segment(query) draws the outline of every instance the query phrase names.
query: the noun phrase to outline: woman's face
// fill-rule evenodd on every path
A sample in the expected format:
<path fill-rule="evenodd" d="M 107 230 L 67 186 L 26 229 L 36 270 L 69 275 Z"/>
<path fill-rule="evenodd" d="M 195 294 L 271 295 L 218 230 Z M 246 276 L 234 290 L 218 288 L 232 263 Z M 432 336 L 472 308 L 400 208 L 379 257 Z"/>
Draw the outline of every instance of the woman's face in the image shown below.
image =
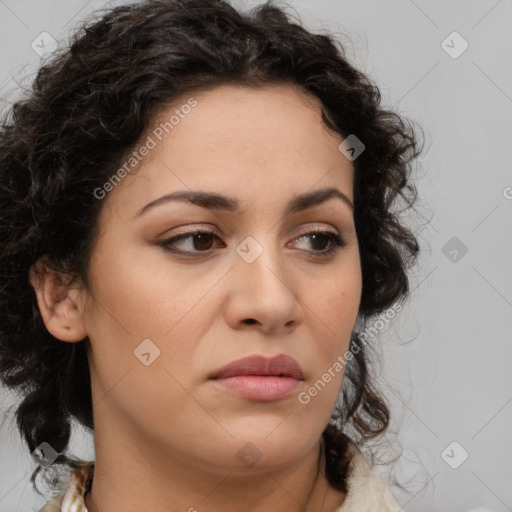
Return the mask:
<path fill-rule="evenodd" d="M 155 454 L 195 464 L 241 472 L 257 462 L 256 468 L 276 469 L 292 463 L 315 447 L 335 405 L 343 379 L 344 357 L 357 316 L 362 286 L 359 252 L 352 214 L 354 167 L 337 148 L 343 137 L 328 130 L 322 121 L 319 101 L 287 85 L 255 89 L 226 85 L 185 97 L 160 115 L 135 151 L 144 154 L 136 171 L 129 172 L 106 194 L 100 219 L 101 230 L 90 261 L 91 290 L 82 290 L 81 320 L 90 342 L 90 357 L 96 435 L 103 435 L 112 450 Z M 248 376 L 214 379 L 221 369 L 232 362 L 255 355 L 267 358 L 287 354 L 301 366 L 302 376 Z M 193 203 L 185 199 L 153 201 L 176 192 L 211 194 L 225 198 Z M 321 202 L 316 194 L 327 189 L 340 191 Z M 292 374 L 294 369 L 287 364 L 277 366 L 276 373 Z M 337 246 L 335 235 L 340 235 L 345 245 Z M 241 365 L 258 373 L 260 366 Z M 326 233 L 312 237 L 313 230 Z M 173 113 L 176 117 L 162 129 Z M 190 96 L 198 102 L 186 103 Z"/>

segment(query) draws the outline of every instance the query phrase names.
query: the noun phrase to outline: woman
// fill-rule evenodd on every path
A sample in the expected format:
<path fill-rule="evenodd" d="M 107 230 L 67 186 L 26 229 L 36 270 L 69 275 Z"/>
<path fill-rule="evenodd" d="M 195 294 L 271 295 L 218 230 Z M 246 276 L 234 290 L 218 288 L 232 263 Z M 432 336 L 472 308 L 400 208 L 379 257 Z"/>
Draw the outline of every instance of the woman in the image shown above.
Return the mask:
<path fill-rule="evenodd" d="M 363 328 L 378 314 L 398 308 L 408 293 L 407 269 L 420 249 L 411 231 L 399 222 L 393 207 L 399 197 L 412 206 L 417 191 L 410 180 L 411 163 L 420 152 L 413 128 L 395 113 L 381 109 L 379 88 L 344 59 L 343 51 L 330 36 L 310 33 L 270 3 L 243 15 L 222 0 L 147 1 L 113 9 L 75 34 L 70 48 L 52 56 L 39 71 L 30 95 L 16 103 L 2 125 L 0 143 L 1 201 L 1 241 L 0 374 L 5 385 L 24 393 L 16 415 L 18 426 L 37 464 L 32 483 L 40 470 L 69 465 L 69 479 L 62 478 L 42 511 L 180 510 L 395 511 L 399 506 L 359 449 L 388 428 L 389 410 L 385 400 L 373 386 Z M 66 455 L 72 419 L 94 432 L 95 461 L 85 461 Z"/>

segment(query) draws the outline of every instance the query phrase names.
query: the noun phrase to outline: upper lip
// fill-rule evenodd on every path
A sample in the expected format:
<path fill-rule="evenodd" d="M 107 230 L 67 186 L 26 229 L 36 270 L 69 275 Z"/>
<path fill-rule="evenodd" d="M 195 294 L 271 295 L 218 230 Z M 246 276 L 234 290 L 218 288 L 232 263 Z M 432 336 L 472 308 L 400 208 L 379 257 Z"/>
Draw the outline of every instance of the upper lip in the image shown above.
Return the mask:
<path fill-rule="evenodd" d="M 217 379 L 241 375 L 272 376 L 285 376 L 294 378 L 298 380 L 303 380 L 304 378 L 302 370 L 299 364 L 291 357 L 284 354 L 273 357 L 268 357 L 257 355 L 247 357 L 231 362 L 213 375 L 212 378 Z"/>

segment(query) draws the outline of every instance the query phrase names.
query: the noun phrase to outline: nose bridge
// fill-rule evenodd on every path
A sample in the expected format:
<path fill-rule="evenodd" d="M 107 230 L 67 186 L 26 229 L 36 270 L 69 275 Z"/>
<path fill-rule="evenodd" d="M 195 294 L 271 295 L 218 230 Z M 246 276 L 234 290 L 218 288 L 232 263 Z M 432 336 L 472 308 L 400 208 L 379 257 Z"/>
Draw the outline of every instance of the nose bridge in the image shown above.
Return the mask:
<path fill-rule="evenodd" d="M 297 320 L 298 309 L 297 298 L 293 290 L 293 283 L 288 281 L 290 274 L 287 270 L 286 261 L 286 256 L 276 242 L 274 231 L 246 237 L 236 248 L 236 255 L 234 259 L 234 268 L 233 285 L 235 289 L 238 316 L 259 321 L 262 325 L 273 329 L 280 325 L 285 325 L 292 320 Z"/>
<path fill-rule="evenodd" d="M 236 248 L 237 256 L 235 265 L 247 281 L 252 287 L 256 286 L 262 288 L 262 292 L 268 291 L 269 287 L 278 293 L 281 288 L 285 287 L 283 275 L 285 274 L 284 263 L 284 256 L 282 253 L 281 248 L 277 246 L 272 233 L 265 233 L 246 237 Z"/>

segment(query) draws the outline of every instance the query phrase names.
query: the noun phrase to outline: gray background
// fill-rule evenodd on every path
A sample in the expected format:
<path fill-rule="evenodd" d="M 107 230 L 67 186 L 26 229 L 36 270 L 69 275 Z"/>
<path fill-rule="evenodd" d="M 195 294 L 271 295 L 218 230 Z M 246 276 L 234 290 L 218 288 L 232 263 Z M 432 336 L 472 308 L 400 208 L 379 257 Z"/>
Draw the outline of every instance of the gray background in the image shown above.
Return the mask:
<path fill-rule="evenodd" d="M 512 345 L 511 341 L 512 313 L 512 142 L 512 0 L 459 1 L 365 0 L 292 0 L 291 4 L 311 30 L 336 32 L 346 47 L 348 57 L 380 85 L 384 104 L 422 124 L 427 136 L 427 146 L 419 164 L 417 184 L 420 195 L 416 229 L 423 251 L 412 277 L 412 297 L 392 325 L 380 330 L 375 342 L 383 368 L 377 383 L 385 391 L 392 406 L 394 432 L 386 439 L 399 444 L 404 455 L 391 467 L 375 469 L 384 480 L 394 474 L 409 490 L 409 495 L 391 487 L 406 511 L 465 511 L 481 507 L 494 512 L 512 511 Z M 41 62 L 31 45 L 44 30 L 59 40 L 93 10 L 122 2 L 71 0 L 0 0 L 0 108 L 7 108 Z M 0 388 L 0 407 L 5 421 L 0 432 L 0 512 L 37 510 L 44 501 L 33 493 L 28 474 L 36 467 L 12 422 L 14 395 Z M 71 445 L 76 455 L 93 459 L 93 440 L 77 428 Z M 444 41 L 454 30 L 469 43 L 468 49 L 458 56 L 464 42 L 456 34 Z M 259 2 L 233 1 L 244 8 Z"/>

